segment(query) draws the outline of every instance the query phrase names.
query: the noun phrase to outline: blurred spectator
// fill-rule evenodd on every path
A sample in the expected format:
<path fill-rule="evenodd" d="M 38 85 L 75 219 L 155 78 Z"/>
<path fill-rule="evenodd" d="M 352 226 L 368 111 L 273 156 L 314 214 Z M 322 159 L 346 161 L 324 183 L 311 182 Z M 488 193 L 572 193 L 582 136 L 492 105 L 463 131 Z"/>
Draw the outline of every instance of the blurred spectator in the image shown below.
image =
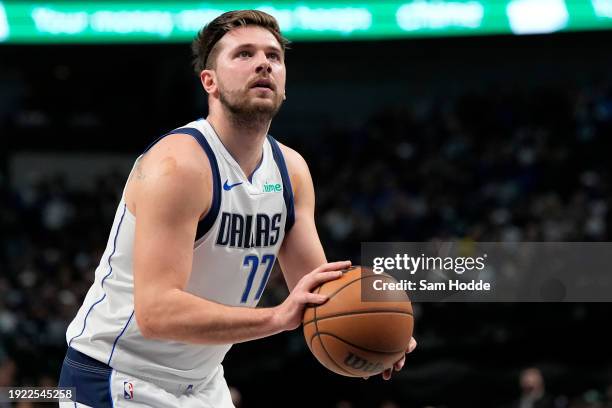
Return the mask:
<path fill-rule="evenodd" d="M 386 400 L 380 403 L 379 408 L 400 408 L 400 405 L 394 401 L 390 400 Z"/>
<path fill-rule="evenodd" d="M 235 386 L 230 386 L 229 389 L 232 401 L 233 405 L 234 404 L 235 408 L 241 408 L 242 406 L 242 395 L 238 388 L 234 387 Z"/>
<path fill-rule="evenodd" d="M 605 391 L 605 401 L 604 408 L 612 408 L 612 383 L 610 383 L 607 387 Z"/>
<path fill-rule="evenodd" d="M 16 367 L 15 363 L 12 359 L 4 357 L 4 358 L 0 357 L 0 387 L 7 387 L 12 385 L 15 383 L 15 379 Z"/>
<path fill-rule="evenodd" d="M 513 408 L 554 408 L 554 406 L 552 398 L 546 394 L 544 380 L 541 371 L 537 368 L 527 368 L 520 373 L 519 380 L 519 384 L 521 391 L 520 399 L 515 403 L 510 406 Z"/>

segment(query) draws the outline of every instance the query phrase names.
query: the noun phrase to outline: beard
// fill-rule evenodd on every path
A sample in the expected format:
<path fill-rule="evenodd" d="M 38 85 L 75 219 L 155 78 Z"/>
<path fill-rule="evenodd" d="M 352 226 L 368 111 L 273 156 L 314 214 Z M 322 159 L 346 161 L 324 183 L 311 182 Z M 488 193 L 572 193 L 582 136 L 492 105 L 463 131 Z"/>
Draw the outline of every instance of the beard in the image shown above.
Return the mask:
<path fill-rule="evenodd" d="M 281 97 L 274 91 L 272 97 L 265 98 L 257 97 L 250 95 L 251 89 L 232 91 L 227 91 L 219 86 L 219 99 L 221 104 L 230 115 L 231 120 L 238 126 L 250 128 L 265 125 L 267 126 L 280 109 L 283 101 Z"/>

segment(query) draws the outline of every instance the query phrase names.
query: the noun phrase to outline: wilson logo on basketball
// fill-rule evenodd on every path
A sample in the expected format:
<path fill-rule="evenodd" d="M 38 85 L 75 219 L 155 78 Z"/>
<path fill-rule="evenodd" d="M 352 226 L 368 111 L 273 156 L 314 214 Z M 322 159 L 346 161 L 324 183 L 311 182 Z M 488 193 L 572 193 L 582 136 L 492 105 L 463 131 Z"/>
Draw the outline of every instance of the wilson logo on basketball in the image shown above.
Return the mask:
<path fill-rule="evenodd" d="M 345 365 L 354 369 L 363 371 L 377 373 L 383 371 L 383 365 L 379 362 L 376 363 L 370 362 L 364 358 L 356 355 L 351 352 L 350 351 L 344 361 Z"/>

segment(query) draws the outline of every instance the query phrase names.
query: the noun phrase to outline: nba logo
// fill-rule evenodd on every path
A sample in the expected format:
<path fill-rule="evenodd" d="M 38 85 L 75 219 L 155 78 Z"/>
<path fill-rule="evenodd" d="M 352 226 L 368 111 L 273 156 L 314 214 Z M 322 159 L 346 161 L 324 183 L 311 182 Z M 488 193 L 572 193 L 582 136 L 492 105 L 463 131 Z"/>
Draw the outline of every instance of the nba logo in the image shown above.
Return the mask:
<path fill-rule="evenodd" d="M 186 388 L 185 393 L 189 393 L 188 394 L 193 392 L 193 384 L 189 384 Z"/>
<path fill-rule="evenodd" d="M 134 390 L 134 386 L 132 382 L 130 382 L 124 381 L 124 399 L 129 400 L 133 400 L 134 394 L 133 396 Z"/>

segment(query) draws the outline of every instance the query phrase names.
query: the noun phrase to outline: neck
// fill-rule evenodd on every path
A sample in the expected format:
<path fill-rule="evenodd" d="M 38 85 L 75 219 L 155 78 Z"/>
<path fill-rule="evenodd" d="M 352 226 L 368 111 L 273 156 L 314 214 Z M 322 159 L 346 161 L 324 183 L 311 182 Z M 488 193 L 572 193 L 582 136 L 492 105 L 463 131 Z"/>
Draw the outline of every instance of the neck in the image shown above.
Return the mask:
<path fill-rule="evenodd" d="M 263 149 L 263 144 L 271 122 L 270 120 L 255 120 L 245 121 L 226 111 L 227 114 L 218 114 L 210 113 L 207 120 L 215 130 L 222 143 L 239 165 L 246 176 L 249 177 L 257 167 L 262 159 Z"/>

